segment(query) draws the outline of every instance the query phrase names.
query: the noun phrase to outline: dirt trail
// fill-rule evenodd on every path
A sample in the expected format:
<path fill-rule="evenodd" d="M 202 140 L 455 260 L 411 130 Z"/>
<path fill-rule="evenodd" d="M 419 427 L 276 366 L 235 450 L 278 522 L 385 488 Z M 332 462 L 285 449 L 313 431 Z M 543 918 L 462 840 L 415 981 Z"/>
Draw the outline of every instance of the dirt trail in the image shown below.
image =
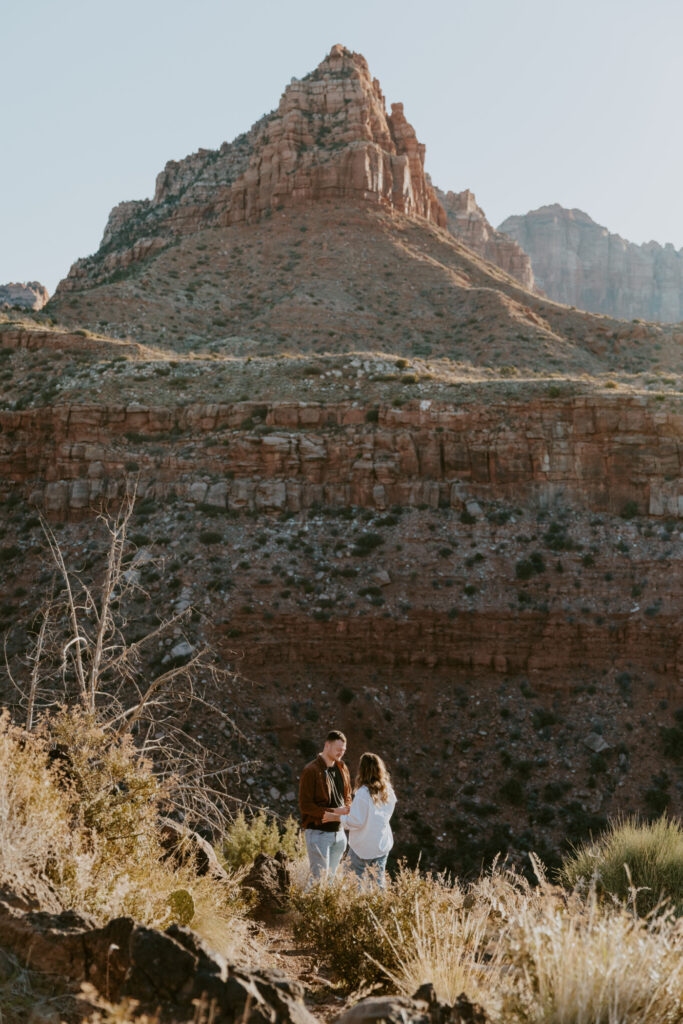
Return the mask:
<path fill-rule="evenodd" d="M 291 915 L 288 914 L 278 921 L 265 926 L 269 947 L 275 966 L 291 978 L 297 979 L 306 989 L 305 1002 L 307 1009 L 323 1024 L 332 1024 L 345 1008 L 346 997 L 340 994 L 329 970 L 323 965 L 313 948 L 300 946 L 295 939 Z"/>

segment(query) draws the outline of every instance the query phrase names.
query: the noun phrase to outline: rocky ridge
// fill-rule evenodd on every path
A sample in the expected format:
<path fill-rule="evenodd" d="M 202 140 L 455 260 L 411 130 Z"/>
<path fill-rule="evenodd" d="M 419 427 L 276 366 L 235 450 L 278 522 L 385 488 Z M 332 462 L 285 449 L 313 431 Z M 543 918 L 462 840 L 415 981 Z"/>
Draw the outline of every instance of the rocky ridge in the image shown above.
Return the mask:
<path fill-rule="evenodd" d="M 297 511 L 322 503 L 328 506 L 359 506 L 383 510 L 392 505 L 463 509 L 468 499 L 504 499 L 546 508 L 564 500 L 597 511 L 619 512 L 626 506 L 653 516 L 682 516 L 683 419 L 675 405 L 668 410 L 642 396 L 606 395 L 449 403 L 424 400 L 397 407 L 351 402 L 249 402 L 168 407 L 83 405 L 19 411 L 0 411 L 0 478 L 21 488 L 33 504 L 60 518 L 86 513 L 105 497 L 112 499 L 124 493 L 126 465 L 134 460 L 140 473 L 139 492 L 162 500 L 172 492 L 223 510 L 252 509 L 267 513 Z"/>
<path fill-rule="evenodd" d="M 513 239 L 530 257 L 537 285 L 552 299 L 589 311 L 625 319 L 640 318 L 650 321 L 679 322 L 683 319 L 683 250 L 676 250 L 671 243 L 663 246 L 653 240 L 640 246 L 628 241 L 595 222 L 583 211 L 555 204 L 541 207 L 524 215 L 509 217 L 499 225 L 498 230 Z"/>
<path fill-rule="evenodd" d="M 472 251 L 499 267 L 514 278 L 528 291 L 535 291 L 536 287 L 530 258 L 521 246 L 500 231 L 496 231 L 488 221 L 484 212 L 477 204 L 474 193 L 468 190 L 457 193 L 451 191 L 443 192 L 437 188 L 435 192 L 446 213 L 448 229 Z"/>
<path fill-rule="evenodd" d="M 212 225 L 223 226 L 253 222 L 285 205 L 328 199 L 360 199 L 444 226 L 446 217 L 424 172 L 425 149 L 405 117 L 402 103 L 394 103 L 388 115 L 378 81 L 371 77 L 365 58 L 337 44 L 316 70 L 301 80 L 293 79 L 283 94 L 277 110 L 258 121 L 250 131 L 216 151 L 202 150 L 180 161 L 170 161 L 157 178 L 154 199 L 119 204 L 110 215 L 99 252 L 93 257 L 78 261 L 58 288 L 58 294 L 96 282 L 163 249 L 177 235 Z"/>

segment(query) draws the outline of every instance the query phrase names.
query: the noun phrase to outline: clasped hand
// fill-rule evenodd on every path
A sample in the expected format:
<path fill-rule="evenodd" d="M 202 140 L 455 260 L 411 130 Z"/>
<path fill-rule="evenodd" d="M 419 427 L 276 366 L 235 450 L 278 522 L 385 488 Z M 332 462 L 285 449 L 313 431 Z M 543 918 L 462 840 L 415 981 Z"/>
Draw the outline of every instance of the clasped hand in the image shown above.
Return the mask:
<path fill-rule="evenodd" d="M 322 818 L 322 823 L 327 823 L 339 821 L 341 816 L 348 815 L 350 811 L 349 805 L 331 809 L 325 811 Z"/>

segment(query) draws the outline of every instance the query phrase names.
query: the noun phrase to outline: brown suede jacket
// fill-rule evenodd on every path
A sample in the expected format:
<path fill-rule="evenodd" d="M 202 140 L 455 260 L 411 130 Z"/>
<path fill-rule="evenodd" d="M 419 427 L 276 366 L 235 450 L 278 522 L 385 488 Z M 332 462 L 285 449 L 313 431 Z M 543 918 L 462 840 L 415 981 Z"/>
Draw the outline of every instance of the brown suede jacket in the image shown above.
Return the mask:
<path fill-rule="evenodd" d="M 299 789 L 299 806 L 302 818 L 301 825 L 302 829 L 312 828 L 327 831 L 338 831 L 341 825 L 335 822 L 322 823 L 322 817 L 325 811 L 332 807 L 329 789 L 325 773 L 326 765 L 323 756 L 319 755 L 305 767 L 301 775 Z M 344 805 L 350 805 L 352 797 L 352 790 L 349 770 L 344 762 L 338 761 L 336 763 L 341 773 L 344 786 Z"/>

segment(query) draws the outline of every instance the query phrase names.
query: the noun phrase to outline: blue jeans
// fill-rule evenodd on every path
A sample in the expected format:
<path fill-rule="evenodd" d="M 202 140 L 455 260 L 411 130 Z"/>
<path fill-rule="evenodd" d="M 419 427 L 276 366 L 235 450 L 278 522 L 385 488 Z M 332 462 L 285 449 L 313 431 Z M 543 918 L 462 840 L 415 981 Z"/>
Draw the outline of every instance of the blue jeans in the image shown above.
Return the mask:
<path fill-rule="evenodd" d="M 359 857 L 350 847 L 349 852 L 349 867 L 355 874 L 359 881 L 359 885 L 375 881 L 380 889 L 385 889 L 385 870 L 388 854 L 374 858 L 368 858 L 366 859 Z"/>
<path fill-rule="evenodd" d="M 343 828 L 335 832 L 327 832 L 322 830 L 307 828 L 305 832 L 305 838 L 310 870 L 307 888 L 322 881 L 331 882 L 335 875 L 346 847 L 346 836 Z"/>

